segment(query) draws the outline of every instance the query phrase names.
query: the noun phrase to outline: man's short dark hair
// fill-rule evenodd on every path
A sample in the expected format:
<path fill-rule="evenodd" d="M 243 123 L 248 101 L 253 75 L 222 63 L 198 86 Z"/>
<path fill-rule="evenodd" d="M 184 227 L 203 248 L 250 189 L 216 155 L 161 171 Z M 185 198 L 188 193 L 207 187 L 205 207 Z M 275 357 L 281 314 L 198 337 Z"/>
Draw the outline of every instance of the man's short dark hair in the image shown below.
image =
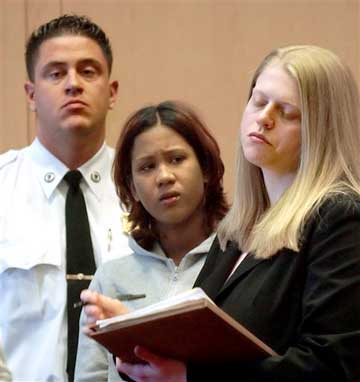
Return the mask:
<path fill-rule="evenodd" d="M 91 39 L 97 43 L 101 49 L 107 62 L 109 73 L 111 73 L 113 57 L 110 42 L 104 31 L 96 24 L 91 21 L 88 17 L 75 15 L 63 15 L 40 26 L 32 33 L 27 42 L 25 56 L 28 77 L 32 82 L 34 79 L 34 70 L 40 46 L 45 41 L 51 38 L 66 35 L 77 35 L 87 37 Z"/>

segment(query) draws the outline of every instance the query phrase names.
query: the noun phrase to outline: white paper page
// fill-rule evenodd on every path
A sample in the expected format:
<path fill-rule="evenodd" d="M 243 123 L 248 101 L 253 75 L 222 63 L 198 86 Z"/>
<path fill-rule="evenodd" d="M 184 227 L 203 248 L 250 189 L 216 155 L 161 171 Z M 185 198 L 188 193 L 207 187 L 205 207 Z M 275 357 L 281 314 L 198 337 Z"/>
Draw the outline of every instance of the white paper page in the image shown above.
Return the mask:
<path fill-rule="evenodd" d="M 96 323 L 100 328 L 104 328 L 111 324 L 121 322 L 127 320 L 145 316 L 150 314 L 157 313 L 168 310 L 169 308 L 174 307 L 187 301 L 192 301 L 200 299 L 205 298 L 212 302 L 202 289 L 197 287 L 187 291 L 181 293 L 159 302 L 148 306 L 125 314 L 102 320 L 98 320 Z"/>

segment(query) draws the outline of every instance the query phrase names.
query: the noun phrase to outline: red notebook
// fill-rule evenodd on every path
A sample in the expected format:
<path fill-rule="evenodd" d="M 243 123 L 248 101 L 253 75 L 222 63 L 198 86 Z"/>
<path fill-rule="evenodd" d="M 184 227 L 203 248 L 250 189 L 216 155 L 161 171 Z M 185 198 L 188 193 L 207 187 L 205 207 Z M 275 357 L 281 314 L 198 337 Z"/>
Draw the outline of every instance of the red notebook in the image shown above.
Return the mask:
<path fill-rule="evenodd" d="M 133 352 L 135 345 L 142 345 L 157 354 L 184 361 L 190 361 L 198 363 L 223 363 L 232 361 L 261 359 L 276 354 L 272 349 L 214 304 L 199 287 L 145 308 L 120 316 L 98 322 L 90 336 L 108 349 L 111 353 L 128 362 L 139 362 Z"/>

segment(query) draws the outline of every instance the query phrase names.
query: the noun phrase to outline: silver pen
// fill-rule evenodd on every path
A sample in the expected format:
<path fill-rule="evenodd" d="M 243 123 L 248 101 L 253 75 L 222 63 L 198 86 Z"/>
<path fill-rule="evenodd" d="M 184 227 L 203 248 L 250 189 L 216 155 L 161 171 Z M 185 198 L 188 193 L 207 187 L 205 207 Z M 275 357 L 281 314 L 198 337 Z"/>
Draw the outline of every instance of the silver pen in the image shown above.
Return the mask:
<path fill-rule="evenodd" d="M 119 300 L 122 301 L 129 301 L 139 299 L 146 298 L 146 294 L 121 294 L 115 297 Z M 87 303 L 82 301 L 79 301 L 73 304 L 73 308 L 78 308 L 87 305 Z"/>

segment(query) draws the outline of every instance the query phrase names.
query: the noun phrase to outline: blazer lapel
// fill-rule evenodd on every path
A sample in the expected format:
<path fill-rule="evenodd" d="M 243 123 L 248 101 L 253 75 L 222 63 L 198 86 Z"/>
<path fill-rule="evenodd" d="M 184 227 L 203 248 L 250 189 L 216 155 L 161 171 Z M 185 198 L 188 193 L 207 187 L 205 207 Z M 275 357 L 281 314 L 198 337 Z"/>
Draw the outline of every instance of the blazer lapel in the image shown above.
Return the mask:
<path fill-rule="evenodd" d="M 252 254 L 248 254 L 228 280 L 226 280 L 219 292 L 219 294 L 229 287 L 230 286 L 236 281 L 245 276 L 255 267 L 260 263 L 266 259 L 256 259 Z"/>
<path fill-rule="evenodd" d="M 203 268 L 198 277 L 194 285 L 194 287 L 198 286 L 202 288 L 207 295 L 212 299 L 214 299 L 222 287 L 231 271 L 233 268 L 241 253 L 238 249 L 235 243 L 230 243 L 224 253 L 220 248 L 218 241 L 216 241 L 210 250 Z"/>

